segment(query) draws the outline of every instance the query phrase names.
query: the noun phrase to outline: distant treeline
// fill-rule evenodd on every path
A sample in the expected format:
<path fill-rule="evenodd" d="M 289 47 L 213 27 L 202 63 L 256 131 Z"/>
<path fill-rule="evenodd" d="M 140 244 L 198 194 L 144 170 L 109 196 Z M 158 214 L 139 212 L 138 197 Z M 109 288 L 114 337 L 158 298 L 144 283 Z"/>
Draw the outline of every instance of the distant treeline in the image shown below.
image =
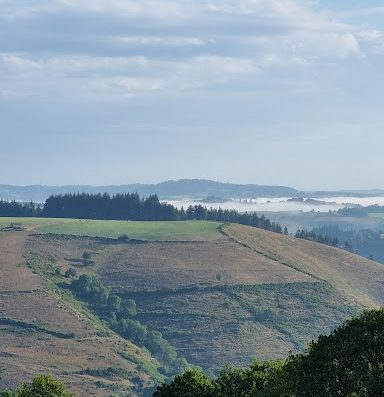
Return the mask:
<path fill-rule="evenodd" d="M 374 259 L 380 262 L 383 262 L 382 249 L 382 243 L 381 234 L 375 231 L 367 229 L 355 230 L 350 229 L 346 230 L 337 225 L 327 225 L 312 229 L 311 231 L 304 229 L 298 229 L 294 236 L 298 238 L 336 247 L 355 253 L 370 259 Z"/>
<path fill-rule="evenodd" d="M 237 223 L 275 232 L 282 233 L 281 225 L 255 213 L 239 213 L 238 211 L 209 208 L 200 205 L 190 206 L 186 209 L 179 209 L 169 204 L 160 202 L 157 195 L 152 195 L 147 198 L 142 198 L 136 193 L 119 194 L 111 196 L 107 194 L 96 194 L 79 193 L 50 196 L 43 205 L 32 203 L 25 203 L 0 201 L 0 216 L 19 217 L 42 217 L 117 220 L 148 221 L 206 220 L 211 221 Z"/>
<path fill-rule="evenodd" d="M 42 205 L 31 202 L 27 203 L 23 203 L 12 201 L 0 200 L 0 217 L 37 217 L 42 216 Z"/>
<path fill-rule="evenodd" d="M 338 214 L 345 216 L 361 217 L 365 217 L 369 215 L 371 213 L 384 213 L 384 206 L 381 206 L 376 204 L 370 206 L 362 207 L 362 206 L 350 208 L 346 207 L 338 210 Z"/>
<path fill-rule="evenodd" d="M 335 247 L 339 247 L 340 246 L 340 242 L 337 236 L 332 237 L 327 234 L 316 233 L 315 231 L 309 231 L 305 229 L 298 229 L 295 234 L 294 237 L 323 244 Z"/>

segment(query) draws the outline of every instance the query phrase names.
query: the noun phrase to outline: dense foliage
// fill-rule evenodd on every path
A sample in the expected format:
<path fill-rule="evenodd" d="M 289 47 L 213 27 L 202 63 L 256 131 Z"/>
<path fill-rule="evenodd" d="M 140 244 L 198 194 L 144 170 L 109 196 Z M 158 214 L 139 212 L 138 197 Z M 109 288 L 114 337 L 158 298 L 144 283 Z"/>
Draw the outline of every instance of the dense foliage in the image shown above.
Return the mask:
<path fill-rule="evenodd" d="M 156 194 L 142 199 L 137 193 L 119 194 L 112 196 L 105 194 L 94 194 L 79 193 L 51 196 L 47 199 L 43 207 L 33 203 L 23 203 L 0 201 L 0 216 L 30 217 L 37 216 L 60 218 L 96 219 L 105 220 L 157 221 L 200 220 L 237 223 L 280 233 L 282 229 L 278 223 L 272 222 L 263 216 L 259 217 L 254 213 L 240 213 L 234 210 L 228 210 L 208 208 L 201 205 L 189 206 L 186 210 L 183 208 L 179 209 L 169 204 L 160 202 Z"/>
<path fill-rule="evenodd" d="M 50 375 L 37 375 L 31 383 L 24 382 L 14 391 L 8 389 L 4 391 L 0 394 L 0 397 L 74 397 L 74 395 L 68 391 L 66 389 L 65 385 L 62 381 L 53 379 Z"/>
<path fill-rule="evenodd" d="M 333 237 L 327 234 L 319 232 L 314 231 L 316 230 L 309 231 L 305 229 L 298 229 L 295 234 L 294 237 L 323 244 L 335 247 L 339 247 L 340 246 L 340 242 L 338 237 L 337 236 L 333 236 Z"/>
<path fill-rule="evenodd" d="M 286 364 L 286 370 L 290 375 L 292 381 L 291 388 L 294 392 L 294 396 L 302 397 L 307 396 L 326 396 L 375 397 L 384 396 L 384 308 L 364 312 L 360 317 L 350 320 L 327 336 L 320 336 L 318 340 L 310 344 L 307 353 L 291 357 Z"/>
<path fill-rule="evenodd" d="M 14 201 L 10 201 L 0 200 L 0 217 L 36 217 L 41 216 L 42 212 L 42 205 L 31 202 L 27 203 L 22 203 Z"/>
<path fill-rule="evenodd" d="M 190 369 L 176 376 L 171 383 L 159 386 L 153 397 L 180 397 L 185 396 L 218 397 L 224 396 L 239 397 L 336 397 L 340 396 L 351 397 L 375 397 L 384 396 L 384 308 L 376 310 L 366 311 L 359 317 L 346 322 L 328 336 L 320 336 L 316 342 L 312 342 L 304 354 L 292 355 L 285 361 L 254 362 L 250 367 L 242 369 L 231 367 L 224 368 L 217 378 L 213 380 L 197 369 Z"/>
<path fill-rule="evenodd" d="M 164 384 L 158 387 L 153 396 L 156 397 L 180 397 L 184 396 L 213 397 L 246 397 L 250 396 L 259 397 L 279 397 L 282 389 L 281 383 L 283 367 L 283 362 L 277 361 L 270 361 L 263 363 L 255 361 L 247 368 L 239 368 L 228 366 L 223 369 L 215 380 L 212 380 L 198 369 L 192 368 L 176 376 L 170 384 Z"/>

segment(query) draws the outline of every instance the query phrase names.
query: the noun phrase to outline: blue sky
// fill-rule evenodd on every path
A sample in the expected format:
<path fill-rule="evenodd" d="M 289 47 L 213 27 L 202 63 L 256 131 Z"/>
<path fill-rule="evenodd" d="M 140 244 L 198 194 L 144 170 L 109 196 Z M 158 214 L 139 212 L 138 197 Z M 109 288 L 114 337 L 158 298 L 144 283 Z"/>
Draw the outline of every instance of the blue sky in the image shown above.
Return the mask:
<path fill-rule="evenodd" d="M 178 178 L 205 178 L 231 182 L 287 185 L 303 189 L 384 188 L 384 133 L 383 90 L 384 50 L 384 8 L 382 1 L 359 0 L 160 0 L 0 0 L 0 183 L 21 184 L 120 184 L 138 182 L 146 183 Z"/>

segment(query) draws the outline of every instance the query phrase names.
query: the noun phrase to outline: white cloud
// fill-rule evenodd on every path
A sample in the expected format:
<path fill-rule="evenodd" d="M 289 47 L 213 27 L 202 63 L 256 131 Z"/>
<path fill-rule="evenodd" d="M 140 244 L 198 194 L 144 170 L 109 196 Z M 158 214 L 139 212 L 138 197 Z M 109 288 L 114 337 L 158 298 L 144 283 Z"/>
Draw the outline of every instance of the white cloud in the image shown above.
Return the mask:
<path fill-rule="evenodd" d="M 113 38 L 113 41 L 129 44 L 147 46 L 201 46 L 206 44 L 206 42 L 200 38 L 196 37 L 170 36 L 122 36 Z"/>
<path fill-rule="evenodd" d="M 359 44 L 356 38 L 352 33 L 348 32 L 340 36 L 341 45 L 342 44 L 346 52 L 355 54 L 359 53 Z"/>
<path fill-rule="evenodd" d="M 0 55 L 0 70 L 3 75 L 0 80 L 6 93 L 14 82 L 21 93 L 23 81 L 27 90 L 36 95 L 46 94 L 45 85 L 56 88 L 57 92 L 67 93 L 70 87 L 75 92 L 80 92 L 128 94 L 164 91 L 204 90 L 214 88 L 235 88 L 248 90 L 259 79 L 267 85 L 296 73 L 296 77 L 306 69 L 310 69 L 315 76 L 324 64 L 336 63 L 352 56 L 359 56 L 367 51 L 367 45 L 377 49 L 382 48 L 383 39 L 380 31 L 357 28 L 340 22 L 329 12 L 322 11 L 309 2 L 298 0 L 77 0 L 28 0 L 0 1 L 1 5 L 15 18 L 40 15 L 41 21 L 49 23 L 52 13 L 62 16 L 61 25 L 49 41 L 50 48 L 43 48 L 45 41 L 40 39 L 52 31 L 39 32 L 38 17 L 35 25 L 26 23 L 26 34 L 21 39 L 23 48 Z M 97 23 L 88 25 L 85 18 L 84 27 L 74 34 L 71 29 L 71 18 L 81 18 L 97 13 Z M 29 33 L 36 34 L 35 40 L 44 43 L 36 50 L 30 49 Z M 140 20 L 140 29 L 131 24 Z M 119 23 L 115 25 L 115 16 L 119 16 Z M 130 18 L 125 25 L 121 18 Z"/>
<path fill-rule="evenodd" d="M 89 82 L 87 85 L 91 92 L 102 94 L 109 94 L 128 97 L 141 94 L 148 92 L 159 91 L 163 89 L 163 83 L 161 80 L 157 79 L 140 78 L 130 77 L 121 78 L 117 77 L 118 78 L 100 79 L 95 79 Z"/>
<path fill-rule="evenodd" d="M 368 51 L 373 53 L 376 54 L 382 54 L 384 51 L 384 34 L 383 32 L 376 29 L 373 29 L 369 30 L 362 30 L 356 33 L 360 41 L 364 44 Z"/>
<path fill-rule="evenodd" d="M 199 65 L 207 70 L 211 70 L 215 73 L 245 74 L 250 74 L 257 71 L 257 66 L 255 61 L 251 59 L 239 58 L 227 57 L 211 55 L 202 55 L 198 57 L 192 59 L 194 65 Z"/>
<path fill-rule="evenodd" d="M 375 29 L 373 30 L 363 30 L 358 32 L 358 36 L 363 39 L 368 41 L 372 41 L 373 42 L 377 40 L 381 40 L 383 37 L 383 33 L 380 31 Z"/>

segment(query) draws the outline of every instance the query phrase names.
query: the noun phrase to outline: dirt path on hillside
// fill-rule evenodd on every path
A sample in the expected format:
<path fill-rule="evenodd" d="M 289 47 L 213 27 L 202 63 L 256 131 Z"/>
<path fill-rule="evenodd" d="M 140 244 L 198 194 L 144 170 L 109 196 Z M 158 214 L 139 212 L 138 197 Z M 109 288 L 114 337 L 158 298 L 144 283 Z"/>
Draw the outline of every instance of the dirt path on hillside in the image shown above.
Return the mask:
<path fill-rule="evenodd" d="M 32 291 L 38 289 L 41 285 L 41 281 L 39 276 L 33 273 L 23 265 L 25 263 L 24 252 L 24 246 L 29 232 L 19 231 L 10 231 L 8 232 L 0 232 L 0 271 L 1 275 L 0 280 L 0 293 L 13 292 Z"/>

